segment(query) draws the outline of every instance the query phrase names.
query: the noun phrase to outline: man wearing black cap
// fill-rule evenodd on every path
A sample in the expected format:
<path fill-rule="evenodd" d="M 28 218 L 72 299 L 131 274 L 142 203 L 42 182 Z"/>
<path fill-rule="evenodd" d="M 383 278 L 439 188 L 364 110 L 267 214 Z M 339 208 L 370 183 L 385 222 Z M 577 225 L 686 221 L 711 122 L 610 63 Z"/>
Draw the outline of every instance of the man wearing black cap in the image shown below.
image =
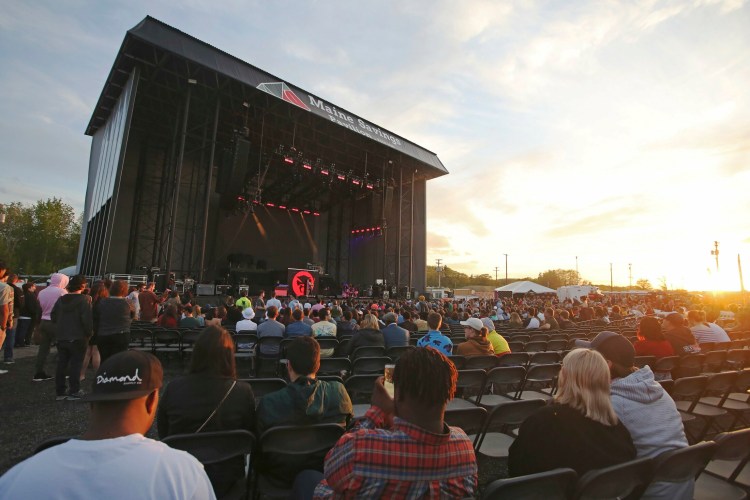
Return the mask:
<path fill-rule="evenodd" d="M 664 452 L 688 446 L 681 418 L 674 402 L 659 383 L 655 381 L 653 372 L 648 365 L 640 369 L 634 366 L 635 350 L 630 341 L 618 333 L 607 331 L 599 333 L 591 342 L 576 340 L 576 347 L 584 347 L 596 350 L 602 354 L 610 367 L 611 380 L 611 398 L 613 407 L 619 419 L 630 433 L 637 451 L 637 458 L 647 457 L 652 458 Z M 661 482 L 653 483 L 647 490 L 642 498 L 657 499 L 693 498 L 694 481 L 690 480 L 682 483 L 671 483 Z"/>
<path fill-rule="evenodd" d="M 90 426 L 81 437 L 48 449 L 18 464 L 0 478 L 0 498 L 59 499 L 86 498 L 105 498 L 109 500 L 141 498 L 180 499 L 216 499 L 208 477 L 198 461 L 186 452 L 175 450 L 160 442 L 144 437 L 154 421 L 163 377 L 162 365 L 152 354 L 136 351 L 124 351 L 111 356 L 101 365 L 93 385 L 93 391 L 83 399 L 91 403 Z"/>

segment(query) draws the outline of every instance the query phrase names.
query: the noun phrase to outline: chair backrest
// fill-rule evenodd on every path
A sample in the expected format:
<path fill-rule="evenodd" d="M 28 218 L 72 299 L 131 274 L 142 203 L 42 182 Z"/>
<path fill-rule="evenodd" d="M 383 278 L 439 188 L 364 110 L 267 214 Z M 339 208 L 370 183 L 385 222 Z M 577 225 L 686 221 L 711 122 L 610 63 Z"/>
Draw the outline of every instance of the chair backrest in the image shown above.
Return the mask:
<path fill-rule="evenodd" d="M 263 433 L 259 440 L 259 458 L 254 461 L 260 472 L 272 475 L 275 480 L 283 485 L 291 485 L 297 473 L 306 469 L 323 470 L 323 462 L 327 453 L 344 433 L 344 427 L 337 424 L 316 424 L 297 426 L 283 426 L 273 427 Z"/>
<path fill-rule="evenodd" d="M 514 341 L 513 340 L 508 342 L 508 345 L 511 350 L 512 353 L 525 352 L 525 344 L 524 342 Z"/>
<path fill-rule="evenodd" d="M 678 366 L 679 362 L 679 356 L 666 356 L 668 357 L 663 357 L 657 360 L 652 368 L 653 368 L 653 371 L 670 372 Z"/>
<path fill-rule="evenodd" d="M 553 363 L 551 364 L 543 364 L 533 365 L 529 367 L 526 378 L 527 382 L 551 382 L 555 381 L 560 371 L 561 367 L 561 363 Z"/>
<path fill-rule="evenodd" d="M 717 460 L 738 461 L 746 460 L 750 455 L 750 428 L 746 428 L 738 431 L 720 433 L 713 439 L 717 446 L 713 458 Z"/>
<path fill-rule="evenodd" d="M 350 356 L 352 360 L 363 357 L 384 357 L 386 352 L 385 347 L 381 346 L 363 346 L 355 349 L 351 356 Z"/>
<path fill-rule="evenodd" d="M 726 359 L 727 355 L 727 350 L 722 350 L 720 351 L 713 351 L 707 352 L 704 361 L 704 371 L 715 372 L 719 372 L 721 369 Z"/>
<path fill-rule="evenodd" d="M 458 370 L 457 389 L 476 389 L 477 392 L 483 387 L 486 373 L 483 369 L 465 369 L 463 370 Z"/>
<path fill-rule="evenodd" d="M 326 349 L 335 349 L 339 347 L 339 340 L 333 337 L 316 337 L 316 340 L 319 344 L 321 350 Z"/>
<path fill-rule="evenodd" d="M 717 446 L 713 441 L 704 441 L 694 445 L 670 451 L 661 454 L 654 459 L 654 474 L 653 481 L 666 482 L 684 482 L 697 478 L 711 459 Z"/>
<path fill-rule="evenodd" d="M 153 337 L 155 342 L 167 344 L 179 343 L 181 339 L 181 335 L 178 329 L 170 329 L 168 330 L 158 330 L 154 331 Z"/>
<path fill-rule="evenodd" d="M 49 448 L 65 443 L 73 437 L 65 437 L 59 436 L 61 437 L 55 437 L 49 438 L 37 445 L 33 453 L 34 455 L 43 451 Z"/>
<path fill-rule="evenodd" d="M 530 357 L 529 362 L 530 365 L 553 364 L 560 363 L 560 356 L 559 352 L 555 351 L 549 351 L 545 352 L 533 352 Z"/>
<path fill-rule="evenodd" d="M 636 356 L 634 360 L 634 366 L 639 367 L 637 368 L 642 368 L 646 366 L 654 367 L 656 362 L 656 356 Z"/>
<path fill-rule="evenodd" d="M 281 354 L 281 345 L 284 337 L 272 336 L 265 336 L 263 337 L 258 337 L 256 345 L 256 353 L 259 357 L 274 358 L 280 358 Z M 268 351 L 269 348 L 275 348 L 279 349 L 277 354 L 264 354 L 262 350 Z"/>
<path fill-rule="evenodd" d="M 494 386 L 493 394 L 507 394 L 515 399 L 522 386 L 526 376 L 526 368 L 519 366 L 501 366 L 493 369 L 488 372 L 486 377 L 485 384 L 482 394 L 487 393 L 490 385 Z M 476 403 L 481 403 L 481 399 Z"/>
<path fill-rule="evenodd" d="M 484 425 L 487 414 L 486 408 L 478 407 L 466 408 L 449 409 L 445 411 L 444 420 L 447 425 L 460 428 L 467 434 L 478 434 Z"/>
<path fill-rule="evenodd" d="M 346 379 L 345 383 L 345 387 L 353 402 L 357 400 L 364 400 L 365 397 L 369 402 L 369 396 L 373 393 L 375 381 L 381 374 L 355 374 Z"/>
<path fill-rule="evenodd" d="M 318 375 L 340 375 L 343 370 L 349 373 L 352 371 L 352 364 L 348 357 L 333 357 L 331 358 L 320 358 L 320 367 L 318 371 Z"/>
<path fill-rule="evenodd" d="M 493 408 L 488 417 L 486 425 L 487 429 L 506 428 L 519 427 L 527 417 L 546 405 L 546 401 L 542 399 L 530 399 L 528 400 L 509 401 L 500 404 Z"/>
<path fill-rule="evenodd" d="M 247 382 L 251 387 L 256 400 L 270 393 L 277 391 L 286 387 L 288 382 L 281 378 L 247 378 L 245 379 L 239 379 L 240 381 Z"/>
<path fill-rule="evenodd" d="M 524 366 L 524 367 L 528 364 L 530 356 L 528 353 L 522 352 L 512 352 L 501 356 L 498 359 L 497 366 Z"/>
<path fill-rule="evenodd" d="M 161 440 L 172 448 L 188 452 L 205 465 L 221 462 L 236 456 L 252 454 L 255 446 L 255 436 L 247 430 L 230 430 L 226 431 L 207 432 L 172 435 Z"/>
<path fill-rule="evenodd" d="M 404 346 L 395 346 L 388 348 L 386 352 L 386 356 L 391 358 L 395 364 L 397 362 L 401 355 L 410 350 L 415 348 L 415 346 L 408 345 Z"/>
<path fill-rule="evenodd" d="M 448 358 L 454 365 L 457 370 L 459 370 L 464 369 L 466 362 L 466 357 L 461 355 L 457 355 L 453 354 L 455 355 L 448 356 Z"/>
<path fill-rule="evenodd" d="M 368 374 L 377 373 L 381 375 L 384 373 L 385 364 L 391 364 L 392 360 L 387 357 L 381 356 L 379 357 L 363 357 L 355 359 L 352 365 L 352 370 L 354 374 Z"/>
<path fill-rule="evenodd" d="M 247 352 L 254 349 L 255 345 L 258 341 L 258 338 L 256 334 L 244 333 L 238 333 L 232 336 L 235 343 L 237 353 L 238 352 Z"/>
<path fill-rule="evenodd" d="M 697 376 L 702 372 L 703 364 L 705 358 L 705 354 L 690 354 L 681 358 L 680 359 L 679 364 L 676 370 L 678 374 L 678 378 Z"/>
<path fill-rule="evenodd" d="M 705 390 L 708 393 L 715 393 L 718 395 L 722 395 L 729 392 L 734 385 L 738 375 L 738 373 L 733 371 L 727 372 L 717 373 L 709 375 Z"/>
<path fill-rule="evenodd" d="M 547 344 L 547 351 L 562 351 L 567 349 L 568 345 L 568 341 L 565 337 L 561 339 L 551 339 Z"/>
<path fill-rule="evenodd" d="M 577 480 L 577 473 L 572 469 L 560 468 L 554 470 L 507 479 L 502 479 L 494 481 L 487 486 L 482 496 L 482 500 L 502 500 L 527 499 L 564 500 L 569 499 Z"/>
<path fill-rule="evenodd" d="M 498 358 L 493 354 L 489 355 L 467 356 L 464 366 L 464 369 L 477 369 L 488 370 L 493 368 L 497 366 L 497 362 Z"/>
<path fill-rule="evenodd" d="M 692 411 L 703 393 L 708 382 L 708 377 L 704 375 L 680 378 L 674 381 L 674 384 L 670 393 L 675 400 L 684 400 L 693 402 L 687 412 Z"/>
<path fill-rule="evenodd" d="M 651 482 L 653 475 L 653 461 L 649 458 L 642 458 L 605 468 L 589 471 L 578 480 L 574 499 L 639 498 Z"/>
<path fill-rule="evenodd" d="M 542 352 L 547 350 L 547 341 L 530 341 L 525 344 L 525 352 Z"/>

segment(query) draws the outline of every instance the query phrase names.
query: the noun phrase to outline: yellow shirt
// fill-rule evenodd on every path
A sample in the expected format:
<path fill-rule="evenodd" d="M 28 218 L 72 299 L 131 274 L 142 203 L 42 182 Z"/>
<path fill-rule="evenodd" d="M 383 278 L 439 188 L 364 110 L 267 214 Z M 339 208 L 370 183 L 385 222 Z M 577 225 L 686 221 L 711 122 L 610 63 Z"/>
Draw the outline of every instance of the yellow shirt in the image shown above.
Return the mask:
<path fill-rule="evenodd" d="M 495 353 L 495 355 L 499 355 L 511 352 L 510 348 L 506 339 L 499 334 L 493 329 L 487 336 L 487 338 L 493 346 Z"/>

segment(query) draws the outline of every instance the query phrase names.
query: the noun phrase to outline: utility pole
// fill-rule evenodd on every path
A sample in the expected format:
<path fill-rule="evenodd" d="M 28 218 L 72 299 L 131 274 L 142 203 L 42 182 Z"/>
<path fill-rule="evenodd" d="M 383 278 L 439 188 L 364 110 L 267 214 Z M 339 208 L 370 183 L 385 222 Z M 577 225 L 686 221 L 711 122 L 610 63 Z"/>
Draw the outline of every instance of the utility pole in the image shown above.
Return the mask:
<path fill-rule="evenodd" d="M 499 267 L 496 266 L 494 269 L 495 273 L 495 280 L 497 283 L 498 277 L 498 275 Z"/>
<path fill-rule="evenodd" d="M 743 278 L 740 254 L 739 255 L 738 253 L 737 260 L 739 275 L 740 284 L 741 288 L 741 292 L 743 300 L 744 302 L 745 295 L 745 291 Z"/>
<path fill-rule="evenodd" d="M 575 257 L 576 261 L 576 275 L 577 285 L 580 284 L 580 278 L 578 262 L 578 256 Z"/>
<path fill-rule="evenodd" d="M 509 284 L 508 283 L 508 253 L 504 254 L 505 258 L 505 285 Z"/>
<path fill-rule="evenodd" d="M 610 263 L 610 292 L 613 292 L 613 265 L 614 264 Z"/>
<path fill-rule="evenodd" d="M 630 263 L 628 264 L 629 272 L 629 289 L 632 289 L 632 263 Z"/>
<path fill-rule="evenodd" d="M 719 243 L 718 241 L 714 241 L 714 250 L 711 251 L 711 255 L 715 257 L 717 275 L 718 275 L 719 269 Z"/>
<path fill-rule="evenodd" d="M 436 269 L 438 277 L 438 289 L 441 285 L 441 274 L 442 270 L 440 266 L 442 259 L 436 259 L 436 263 L 437 263 Z"/>

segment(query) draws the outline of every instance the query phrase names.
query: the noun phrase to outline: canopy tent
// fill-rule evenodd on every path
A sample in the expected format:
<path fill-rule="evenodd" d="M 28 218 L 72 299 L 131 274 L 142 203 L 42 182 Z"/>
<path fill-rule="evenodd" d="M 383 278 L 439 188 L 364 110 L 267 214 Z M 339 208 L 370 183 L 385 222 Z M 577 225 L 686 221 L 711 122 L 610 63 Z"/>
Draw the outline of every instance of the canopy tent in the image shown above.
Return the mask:
<path fill-rule="evenodd" d="M 555 293 L 555 290 L 530 281 L 517 281 L 495 289 L 495 291 L 501 293 L 524 294 L 529 292 L 533 292 L 538 294 L 549 293 Z"/>

